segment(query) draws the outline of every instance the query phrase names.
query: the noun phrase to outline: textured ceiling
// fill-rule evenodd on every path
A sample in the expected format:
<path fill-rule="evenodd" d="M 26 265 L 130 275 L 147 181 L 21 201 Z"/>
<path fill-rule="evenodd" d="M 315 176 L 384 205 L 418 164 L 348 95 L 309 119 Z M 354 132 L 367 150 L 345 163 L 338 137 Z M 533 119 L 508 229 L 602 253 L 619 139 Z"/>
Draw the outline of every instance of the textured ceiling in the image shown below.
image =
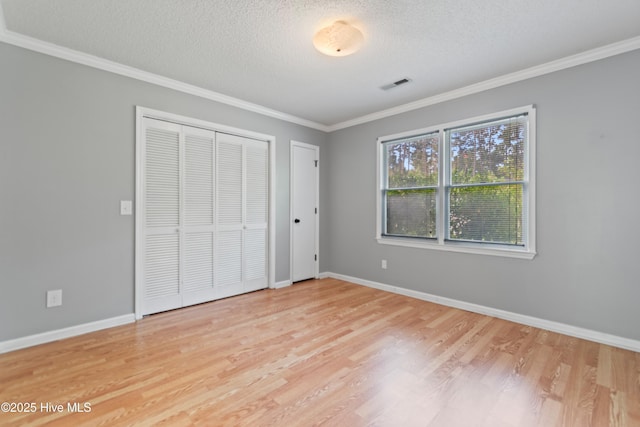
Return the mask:
<path fill-rule="evenodd" d="M 332 125 L 599 47 L 640 36 L 640 0 L 335 0 L 331 1 L 289 0 L 271 1 L 257 0 L 1 0 L 7 30 L 200 87 L 324 125 Z M 340 18 L 360 28 L 366 38 L 363 48 L 353 56 L 325 57 L 314 49 L 311 38 L 317 30 Z M 405 77 L 412 79 L 412 83 L 383 92 L 379 87 Z"/>

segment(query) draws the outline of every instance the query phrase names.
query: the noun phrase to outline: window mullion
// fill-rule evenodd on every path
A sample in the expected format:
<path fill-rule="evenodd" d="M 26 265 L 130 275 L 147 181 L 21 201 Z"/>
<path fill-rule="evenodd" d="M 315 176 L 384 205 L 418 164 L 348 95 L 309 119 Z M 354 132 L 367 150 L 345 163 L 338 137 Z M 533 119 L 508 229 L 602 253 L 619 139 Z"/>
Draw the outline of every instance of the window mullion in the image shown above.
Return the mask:
<path fill-rule="evenodd" d="M 447 145 L 445 140 L 446 134 L 444 130 L 440 130 L 439 135 L 439 173 L 437 207 L 437 219 L 436 223 L 437 231 L 437 238 L 438 244 L 444 244 L 445 238 L 445 234 L 448 224 L 447 218 L 448 214 L 448 210 L 446 207 L 446 189 L 449 182 L 448 174 L 449 176 L 449 155 L 446 149 Z"/>

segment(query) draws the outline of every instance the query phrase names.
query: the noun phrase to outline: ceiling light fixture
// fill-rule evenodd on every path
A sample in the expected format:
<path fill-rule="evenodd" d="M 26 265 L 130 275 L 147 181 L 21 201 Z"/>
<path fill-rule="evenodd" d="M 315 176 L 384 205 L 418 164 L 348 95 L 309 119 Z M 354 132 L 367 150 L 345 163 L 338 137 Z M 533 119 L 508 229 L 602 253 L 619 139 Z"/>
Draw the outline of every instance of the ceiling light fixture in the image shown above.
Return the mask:
<path fill-rule="evenodd" d="M 346 56 L 356 52 L 361 46 L 364 40 L 363 34 L 356 28 L 343 21 L 336 21 L 333 24 L 318 31 L 313 38 L 313 42 L 316 49 L 325 54 L 331 56 Z"/>

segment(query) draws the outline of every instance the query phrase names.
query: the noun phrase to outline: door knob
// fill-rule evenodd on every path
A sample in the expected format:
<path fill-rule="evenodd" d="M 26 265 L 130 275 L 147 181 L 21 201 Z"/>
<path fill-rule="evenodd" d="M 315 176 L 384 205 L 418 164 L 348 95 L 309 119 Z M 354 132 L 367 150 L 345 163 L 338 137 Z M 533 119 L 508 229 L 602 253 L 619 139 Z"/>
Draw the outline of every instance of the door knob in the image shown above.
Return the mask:
<path fill-rule="evenodd" d="M 300 219 L 296 218 L 294 221 L 294 223 L 300 223 Z"/>

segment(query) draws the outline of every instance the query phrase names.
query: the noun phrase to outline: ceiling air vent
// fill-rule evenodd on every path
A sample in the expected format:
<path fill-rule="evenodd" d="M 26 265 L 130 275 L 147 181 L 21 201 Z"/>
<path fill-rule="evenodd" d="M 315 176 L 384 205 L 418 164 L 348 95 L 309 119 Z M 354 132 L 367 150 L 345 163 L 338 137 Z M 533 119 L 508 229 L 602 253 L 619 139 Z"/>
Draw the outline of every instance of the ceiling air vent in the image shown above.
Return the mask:
<path fill-rule="evenodd" d="M 386 91 L 391 89 L 408 83 L 412 80 L 408 78 L 403 78 L 394 82 L 380 87 L 381 89 Z"/>

